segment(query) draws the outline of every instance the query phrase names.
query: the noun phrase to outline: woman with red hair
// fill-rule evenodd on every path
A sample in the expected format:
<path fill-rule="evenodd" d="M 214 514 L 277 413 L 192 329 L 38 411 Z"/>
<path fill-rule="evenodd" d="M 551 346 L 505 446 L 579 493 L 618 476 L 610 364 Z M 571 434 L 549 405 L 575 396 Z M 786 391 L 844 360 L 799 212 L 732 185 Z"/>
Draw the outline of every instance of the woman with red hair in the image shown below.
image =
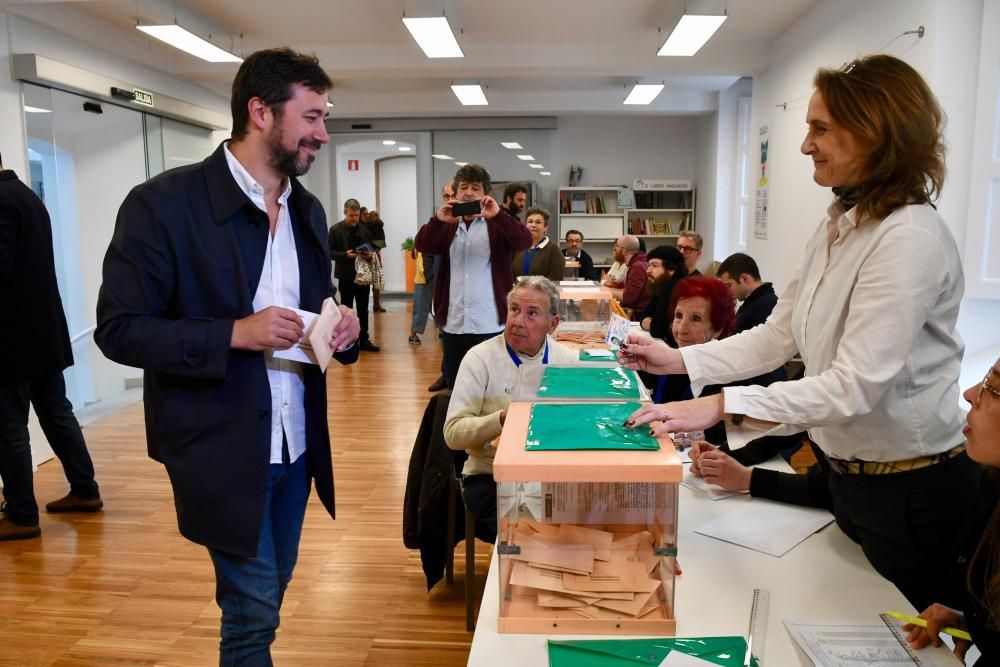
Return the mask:
<path fill-rule="evenodd" d="M 672 291 L 670 309 L 673 314 L 670 331 L 679 348 L 728 337 L 733 331 L 735 324 L 735 299 L 726 285 L 716 278 L 699 275 L 688 277 L 680 281 Z M 656 403 L 692 399 L 692 394 L 689 377 L 685 374 L 659 376 L 654 397 Z M 720 421 L 704 430 L 704 439 L 716 445 L 724 446 L 727 442 L 724 422 Z M 714 395 L 721 391 L 723 385 L 711 385 L 704 389 L 700 395 Z"/>

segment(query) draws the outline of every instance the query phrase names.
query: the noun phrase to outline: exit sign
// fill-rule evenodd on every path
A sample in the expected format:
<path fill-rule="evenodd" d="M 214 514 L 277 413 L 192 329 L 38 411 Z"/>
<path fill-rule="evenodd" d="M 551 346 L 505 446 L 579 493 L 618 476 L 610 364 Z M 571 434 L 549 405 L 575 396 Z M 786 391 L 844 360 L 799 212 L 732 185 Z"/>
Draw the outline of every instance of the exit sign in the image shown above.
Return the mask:
<path fill-rule="evenodd" d="M 132 90 L 134 97 L 133 101 L 138 104 L 153 107 L 154 105 L 153 93 L 136 88 Z"/>

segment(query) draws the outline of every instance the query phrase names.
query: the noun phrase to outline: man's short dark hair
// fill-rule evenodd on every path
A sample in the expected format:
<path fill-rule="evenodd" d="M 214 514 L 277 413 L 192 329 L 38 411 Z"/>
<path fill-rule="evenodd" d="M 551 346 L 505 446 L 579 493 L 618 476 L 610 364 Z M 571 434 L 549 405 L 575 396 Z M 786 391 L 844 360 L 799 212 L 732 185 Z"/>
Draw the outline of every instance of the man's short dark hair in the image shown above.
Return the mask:
<path fill-rule="evenodd" d="M 514 182 L 507 185 L 503 194 L 503 201 L 506 202 L 514 198 L 516 194 L 522 192 L 526 194 L 528 193 L 528 189 L 524 183 Z"/>
<path fill-rule="evenodd" d="M 272 109 L 275 116 L 280 117 L 285 103 L 293 96 L 293 85 L 298 84 L 322 95 L 332 87 L 332 81 L 322 68 L 317 57 L 299 53 L 287 48 L 259 50 L 246 58 L 240 67 L 232 84 L 231 109 L 233 122 L 232 137 L 237 140 L 244 138 L 248 131 L 249 115 L 248 102 L 255 97 L 259 98 Z"/>
<path fill-rule="evenodd" d="M 573 234 L 580 236 L 582 242 L 584 240 L 584 236 L 583 233 L 578 230 L 572 229 L 568 231 L 567 230 L 565 237 L 566 240 L 568 241 L 570 235 L 575 235 Z"/>
<path fill-rule="evenodd" d="M 738 282 L 741 275 L 745 273 L 750 275 L 756 281 L 761 280 L 759 269 L 754 259 L 748 255 L 743 253 L 734 253 L 725 259 L 715 272 L 718 277 L 727 274 L 733 280 Z"/>
<path fill-rule="evenodd" d="M 357 199 L 349 198 L 344 203 L 343 209 L 346 213 L 348 210 L 355 211 L 360 211 L 361 207 Z"/>
<path fill-rule="evenodd" d="M 477 183 L 483 186 L 484 191 L 488 193 L 491 187 L 491 177 L 487 170 L 478 164 L 470 163 L 459 168 L 454 177 L 455 194 L 457 195 L 458 187 L 461 183 Z"/>

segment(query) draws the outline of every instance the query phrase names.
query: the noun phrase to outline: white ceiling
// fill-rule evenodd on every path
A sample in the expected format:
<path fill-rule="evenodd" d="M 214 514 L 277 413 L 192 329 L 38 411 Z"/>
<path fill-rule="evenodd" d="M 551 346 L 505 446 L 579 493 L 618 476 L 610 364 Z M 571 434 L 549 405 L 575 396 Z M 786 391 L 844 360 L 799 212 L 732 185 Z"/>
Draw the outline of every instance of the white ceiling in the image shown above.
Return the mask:
<path fill-rule="evenodd" d="M 334 81 L 335 117 L 488 116 L 590 113 L 702 113 L 715 109 L 715 92 L 768 68 L 772 42 L 817 0 L 686 0 L 688 9 L 725 7 L 729 18 L 699 54 L 690 58 L 656 57 L 656 51 L 684 9 L 684 0 L 325 0 L 99 0 L 0 2 L 0 7 L 119 56 L 200 85 L 226 97 L 237 65 L 206 63 L 153 40 L 135 29 L 137 17 L 142 23 L 176 22 L 238 54 L 281 45 L 316 54 Z M 412 17 L 428 6 L 446 12 L 467 57 L 431 60 L 423 55 L 400 20 L 405 10 Z M 636 82 L 665 82 L 668 88 L 649 107 L 622 107 L 628 86 Z M 484 84 L 490 106 L 462 108 L 449 89 L 451 82 Z"/>

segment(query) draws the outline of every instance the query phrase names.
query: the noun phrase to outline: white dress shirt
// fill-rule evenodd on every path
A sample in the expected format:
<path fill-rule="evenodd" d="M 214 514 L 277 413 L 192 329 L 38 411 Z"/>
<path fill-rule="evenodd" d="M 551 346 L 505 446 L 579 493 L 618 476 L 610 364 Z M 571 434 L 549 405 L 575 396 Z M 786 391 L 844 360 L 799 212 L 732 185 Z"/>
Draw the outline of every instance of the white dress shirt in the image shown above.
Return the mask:
<path fill-rule="evenodd" d="M 493 289 L 491 266 L 491 248 L 486 220 L 482 217 L 477 217 L 468 225 L 460 219 L 457 231 L 449 249 L 450 269 L 449 300 L 447 318 L 443 331 L 453 334 L 489 334 L 501 331 L 505 326 L 499 320 Z"/>
<path fill-rule="evenodd" d="M 858 227 L 855 208 L 845 212 L 835 203 L 804 249 L 803 261 L 765 324 L 727 339 L 680 349 L 696 396 L 705 385 L 731 382 L 771 371 L 799 351 L 805 365 L 805 379 L 760 386 L 724 388 L 725 411 L 790 425 L 784 432 L 805 430 L 826 454 L 843 460 L 896 461 L 943 452 L 963 442 L 958 380 L 964 345 L 955 328 L 965 283 L 957 245 L 944 222 L 931 205 L 903 206 L 878 223 Z"/>
<path fill-rule="evenodd" d="M 295 462 L 306 450 L 303 367 L 301 363 L 274 357 L 272 351 L 265 351 L 264 356 L 271 396 L 270 464 L 281 464 L 283 436 L 287 440 L 290 462 Z M 296 246 L 287 201 L 291 191 L 290 181 L 286 181 L 285 187 L 278 200 L 279 212 L 273 237 L 269 232 L 261 276 L 252 303 L 254 312 L 259 312 L 271 306 L 300 308 L 300 278 Z M 267 213 L 263 189 L 232 154 L 227 143 L 223 149 L 234 180 L 255 206 Z"/>

